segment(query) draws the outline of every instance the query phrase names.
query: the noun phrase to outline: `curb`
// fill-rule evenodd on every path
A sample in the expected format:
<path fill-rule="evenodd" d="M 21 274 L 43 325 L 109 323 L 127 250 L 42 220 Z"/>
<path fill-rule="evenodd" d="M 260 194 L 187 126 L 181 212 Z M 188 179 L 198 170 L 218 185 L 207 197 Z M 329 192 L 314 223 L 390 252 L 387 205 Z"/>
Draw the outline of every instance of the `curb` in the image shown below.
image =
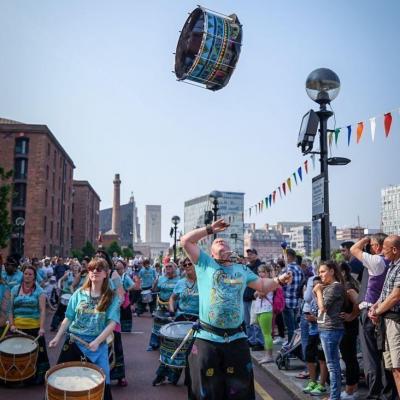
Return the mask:
<path fill-rule="evenodd" d="M 254 362 L 256 362 L 265 373 L 276 383 L 295 399 L 298 400 L 310 400 L 310 396 L 307 395 L 301 392 L 296 384 L 292 382 L 290 377 L 289 377 L 279 370 L 275 363 L 266 364 L 268 365 L 268 367 L 263 364 L 260 364 L 258 359 L 254 353 L 255 352 L 251 352 L 251 356 Z"/>

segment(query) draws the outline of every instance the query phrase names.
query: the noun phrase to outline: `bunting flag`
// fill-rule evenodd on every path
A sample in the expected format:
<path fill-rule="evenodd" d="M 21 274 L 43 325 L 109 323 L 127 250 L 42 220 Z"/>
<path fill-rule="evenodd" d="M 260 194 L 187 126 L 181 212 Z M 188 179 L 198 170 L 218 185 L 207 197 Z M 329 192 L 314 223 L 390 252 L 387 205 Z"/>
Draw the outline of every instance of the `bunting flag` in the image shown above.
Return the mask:
<path fill-rule="evenodd" d="M 340 132 L 340 130 L 342 129 L 339 128 L 335 129 L 335 145 L 337 146 L 338 139 Z"/>
<path fill-rule="evenodd" d="M 384 114 L 384 127 L 386 138 L 389 135 L 392 122 L 392 116 L 390 112 Z"/>
<path fill-rule="evenodd" d="M 374 142 L 375 137 L 376 125 L 376 119 L 377 118 L 373 117 L 369 119 L 370 123 L 371 133 L 372 142 Z"/>
<path fill-rule="evenodd" d="M 308 160 L 305 160 L 304 163 L 304 167 L 307 175 L 308 173 Z"/>
<path fill-rule="evenodd" d="M 347 126 L 348 134 L 348 146 L 350 145 L 351 133 L 351 125 L 349 125 Z"/>
<path fill-rule="evenodd" d="M 295 182 L 296 185 L 298 185 L 296 173 L 295 171 L 292 175 L 293 175 Z"/>
<path fill-rule="evenodd" d="M 272 194 L 269 195 L 269 200 L 270 206 L 271 208 L 272 202 Z"/>
<path fill-rule="evenodd" d="M 268 202 L 268 197 L 265 197 L 265 205 L 267 209 L 269 207 Z"/>
<path fill-rule="evenodd" d="M 249 209 L 249 215 L 251 218 L 251 206 Z"/>
<path fill-rule="evenodd" d="M 331 148 L 333 140 L 333 133 L 335 132 L 329 132 L 328 138 L 328 142 L 329 148 Z"/>
<path fill-rule="evenodd" d="M 357 145 L 360 141 L 363 133 L 364 126 L 364 123 L 363 122 L 359 122 L 357 125 L 357 140 L 356 138 Z"/>
<path fill-rule="evenodd" d="M 302 167 L 300 166 L 297 171 L 300 179 L 301 182 L 302 180 Z"/>
<path fill-rule="evenodd" d="M 284 194 L 285 196 L 286 194 L 286 183 L 284 182 L 282 183 L 282 187 Z"/>
<path fill-rule="evenodd" d="M 282 199 L 281 187 L 280 186 L 278 187 L 280 198 Z"/>
<path fill-rule="evenodd" d="M 276 191 L 273 191 L 273 203 L 275 203 L 276 193 Z"/>
<path fill-rule="evenodd" d="M 286 182 L 287 184 L 287 186 L 290 192 L 291 192 L 291 178 L 289 177 Z"/>

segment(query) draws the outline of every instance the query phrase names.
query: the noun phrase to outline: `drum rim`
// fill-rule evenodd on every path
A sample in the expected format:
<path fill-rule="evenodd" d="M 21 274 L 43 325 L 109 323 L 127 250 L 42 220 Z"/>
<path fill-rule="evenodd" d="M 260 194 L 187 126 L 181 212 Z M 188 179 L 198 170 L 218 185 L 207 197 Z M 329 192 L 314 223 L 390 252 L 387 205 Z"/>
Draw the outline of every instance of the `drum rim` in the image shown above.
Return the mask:
<path fill-rule="evenodd" d="M 5 341 L 10 339 L 21 338 L 25 339 L 26 340 L 30 340 L 34 343 L 36 347 L 32 350 L 24 353 L 15 354 L 13 353 L 9 353 L 0 349 L 0 355 L 4 354 L 5 355 L 12 356 L 16 358 L 26 357 L 26 355 L 31 354 L 35 352 L 38 352 L 39 348 L 39 347 L 38 343 L 34 340 L 35 338 L 29 335 L 26 335 L 17 334 L 13 335 L 7 336 L 0 340 L 0 344 Z"/>
<path fill-rule="evenodd" d="M 72 393 L 76 396 L 83 395 L 90 391 L 98 390 L 105 385 L 106 377 L 104 371 L 99 367 L 95 364 L 83 361 L 70 361 L 62 363 L 56 365 L 47 370 L 45 376 L 45 381 L 46 393 L 48 392 L 48 388 L 51 387 L 51 390 L 57 392 L 57 394 L 62 394 L 66 392 Z M 50 375 L 56 371 L 68 367 L 84 367 L 93 369 L 100 373 L 100 374 L 103 379 L 100 383 L 91 389 L 77 390 L 68 390 L 60 389 L 56 387 L 49 384 L 48 379 Z"/>
<path fill-rule="evenodd" d="M 179 324 L 188 325 L 190 324 L 193 328 L 193 326 L 195 322 L 191 321 L 175 321 L 177 322 L 172 322 L 168 324 L 164 325 L 160 328 L 160 334 L 166 338 L 174 340 L 181 340 L 185 337 L 175 337 L 167 335 L 162 332 L 163 328 L 165 330 L 170 325 Z"/>

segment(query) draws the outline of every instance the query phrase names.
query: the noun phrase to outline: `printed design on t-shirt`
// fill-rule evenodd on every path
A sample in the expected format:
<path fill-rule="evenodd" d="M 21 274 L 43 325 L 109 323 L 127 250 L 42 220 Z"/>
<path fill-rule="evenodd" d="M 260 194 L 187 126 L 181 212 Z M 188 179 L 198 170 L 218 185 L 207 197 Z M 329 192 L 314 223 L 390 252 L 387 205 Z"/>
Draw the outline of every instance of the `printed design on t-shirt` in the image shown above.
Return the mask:
<path fill-rule="evenodd" d="M 219 327 L 234 327 L 240 325 L 240 311 L 242 292 L 242 288 L 244 284 L 244 279 L 243 275 L 237 272 L 231 274 L 221 269 L 213 273 L 212 290 L 211 288 L 210 305 L 209 318 L 211 325 Z"/>
<path fill-rule="evenodd" d="M 96 305 L 89 302 L 81 301 L 78 305 L 76 310 L 77 316 L 74 321 L 73 325 L 73 331 L 83 333 L 87 335 L 96 335 L 101 331 L 103 326 L 105 326 L 106 313 L 97 310 Z"/>

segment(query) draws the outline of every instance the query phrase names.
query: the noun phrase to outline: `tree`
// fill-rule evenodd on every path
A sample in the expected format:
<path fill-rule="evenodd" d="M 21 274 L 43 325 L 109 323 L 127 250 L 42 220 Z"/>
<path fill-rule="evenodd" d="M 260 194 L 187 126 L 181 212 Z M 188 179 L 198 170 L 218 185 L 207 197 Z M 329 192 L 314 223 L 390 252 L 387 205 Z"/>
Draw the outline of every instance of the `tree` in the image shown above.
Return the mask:
<path fill-rule="evenodd" d="M 107 253 L 112 257 L 114 252 L 118 254 L 119 255 L 121 255 L 121 249 L 117 242 L 118 241 L 113 241 L 107 249 Z"/>
<path fill-rule="evenodd" d="M 4 168 L 0 167 L 0 248 L 5 248 L 7 245 L 10 238 L 11 233 L 12 229 L 12 225 L 10 222 L 8 207 L 8 204 L 10 200 L 11 192 L 11 184 L 6 182 L 12 177 L 12 171 L 5 172 Z"/>
<path fill-rule="evenodd" d="M 83 254 L 81 250 L 77 249 L 72 249 L 71 253 L 73 258 L 77 258 L 80 261 L 82 261 L 83 257 Z"/>
<path fill-rule="evenodd" d="M 83 256 L 88 256 L 86 257 L 92 258 L 95 254 L 96 251 L 94 247 L 91 242 L 87 241 L 86 241 L 85 245 L 82 247 L 81 251 L 83 254 Z"/>
<path fill-rule="evenodd" d="M 122 256 L 125 258 L 130 259 L 128 258 L 133 258 L 134 255 L 132 250 L 128 247 L 126 247 L 122 249 Z"/>

